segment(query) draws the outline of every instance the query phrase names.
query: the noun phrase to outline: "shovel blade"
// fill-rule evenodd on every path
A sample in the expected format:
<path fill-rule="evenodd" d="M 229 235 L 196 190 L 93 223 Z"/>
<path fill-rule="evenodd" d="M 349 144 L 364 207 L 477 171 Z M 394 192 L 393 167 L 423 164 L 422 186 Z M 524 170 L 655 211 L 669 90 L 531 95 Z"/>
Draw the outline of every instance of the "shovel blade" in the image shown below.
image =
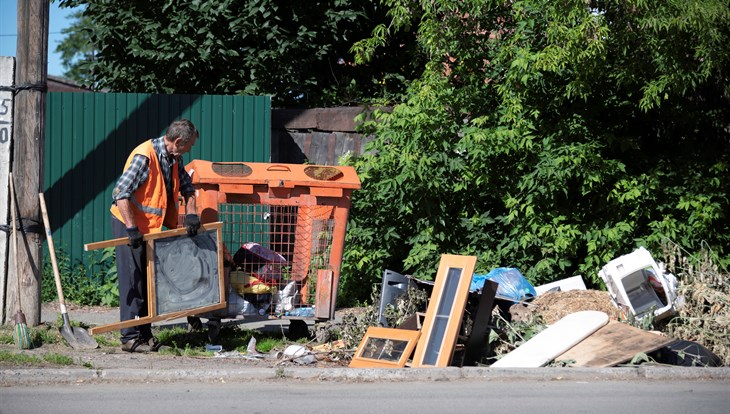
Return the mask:
<path fill-rule="evenodd" d="M 93 338 L 85 329 L 78 327 L 75 328 L 64 324 L 59 330 L 63 338 L 72 348 L 79 349 L 93 349 L 98 348 L 98 343 Z"/>

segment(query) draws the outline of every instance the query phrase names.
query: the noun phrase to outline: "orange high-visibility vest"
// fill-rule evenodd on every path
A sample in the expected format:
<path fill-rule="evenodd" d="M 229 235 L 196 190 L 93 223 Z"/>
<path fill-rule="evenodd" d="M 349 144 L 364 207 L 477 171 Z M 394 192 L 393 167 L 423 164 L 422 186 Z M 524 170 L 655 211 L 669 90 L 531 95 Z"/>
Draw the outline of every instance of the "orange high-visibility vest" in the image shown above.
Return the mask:
<path fill-rule="evenodd" d="M 135 155 L 141 155 L 149 158 L 149 172 L 148 179 L 133 193 L 130 202 L 136 223 L 141 233 L 160 232 L 163 225 L 170 229 L 177 228 L 178 218 L 178 207 L 177 196 L 179 188 L 178 162 L 172 166 L 173 195 L 171 200 L 168 200 L 164 179 L 157 155 L 150 139 L 138 146 L 132 151 L 127 160 L 124 169 L 125 171 L 132 162 Z M 124 224 L 123 218 L 117 206 L 113 204 L 109 211 Z"/>

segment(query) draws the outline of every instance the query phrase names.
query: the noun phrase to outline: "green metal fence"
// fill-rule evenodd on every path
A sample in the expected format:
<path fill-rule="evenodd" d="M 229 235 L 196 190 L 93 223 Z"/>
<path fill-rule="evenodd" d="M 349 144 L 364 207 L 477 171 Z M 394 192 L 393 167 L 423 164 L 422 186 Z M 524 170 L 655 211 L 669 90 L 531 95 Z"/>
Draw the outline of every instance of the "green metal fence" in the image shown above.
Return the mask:
<path fill-rule="evenodd" d="M 50 92 L 47 96 L 44 189 L 55 245 L 75 262 L 83 259 L 83 244 L 111 239 L 109 210 L 112 190 L 130 151 L 144 140 L 162 135 L 171 121 L 182 118 L 189 118 L 199 130 L 200 137 L 192 151 L 184 156 L 184 164 L 196 159 L 224 162 L 233 161 L 266 162 L 270 161 L 270 97 L 259 96 L 175 95 L 84 93 Z"/>

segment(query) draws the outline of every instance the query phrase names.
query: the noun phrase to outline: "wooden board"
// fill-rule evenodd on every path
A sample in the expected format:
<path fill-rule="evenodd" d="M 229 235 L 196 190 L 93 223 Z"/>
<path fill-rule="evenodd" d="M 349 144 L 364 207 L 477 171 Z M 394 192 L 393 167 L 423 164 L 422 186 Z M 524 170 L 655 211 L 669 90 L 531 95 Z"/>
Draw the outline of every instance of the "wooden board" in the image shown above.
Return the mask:
<path fill-rule="evenodd" d="M 661 336 L 617 321 L 611 321 L 578 344 L 564 353 L 555 358 L 556 361 L 571 361 L 570 366 L 583 367 L 611 367 L 629 361 L 639 353 L 649 353 L 675 342 L 674 338 Z"/>
<path fill-rule="evenodd" d="M 574 346 L 600 328 L 607 324 L 609 319 L 606 313 L 598 311 L 580 311 L 567 315 L 491 365 L 491 367 L 507 367 L 511 368 L 532 367 L 540 367 L 545 365 Z"/>

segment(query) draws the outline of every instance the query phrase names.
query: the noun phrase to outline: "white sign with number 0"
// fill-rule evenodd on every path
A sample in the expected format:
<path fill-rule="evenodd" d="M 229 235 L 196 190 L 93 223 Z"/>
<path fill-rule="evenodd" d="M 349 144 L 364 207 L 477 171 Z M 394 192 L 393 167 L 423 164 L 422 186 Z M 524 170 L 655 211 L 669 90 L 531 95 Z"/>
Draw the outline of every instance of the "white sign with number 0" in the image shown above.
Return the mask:
<path fill-rule="evenodd" d="M 9 178 L 13 131 L 13 110 L 14 96 L 12 91 L 1 90 L 0 95 L 0 224 L 9 225 Z M 5 324 L 9 316 L 4 314 L 6 308 L 5 299 L 6 278 L 10 261 L 5 259 L 9 257 L 8 250 L 9 232 L 0 232 L 0 323 Z M 0 56 L 0 86 L 9 87 L 14 85 L 15 57 Z"/>

